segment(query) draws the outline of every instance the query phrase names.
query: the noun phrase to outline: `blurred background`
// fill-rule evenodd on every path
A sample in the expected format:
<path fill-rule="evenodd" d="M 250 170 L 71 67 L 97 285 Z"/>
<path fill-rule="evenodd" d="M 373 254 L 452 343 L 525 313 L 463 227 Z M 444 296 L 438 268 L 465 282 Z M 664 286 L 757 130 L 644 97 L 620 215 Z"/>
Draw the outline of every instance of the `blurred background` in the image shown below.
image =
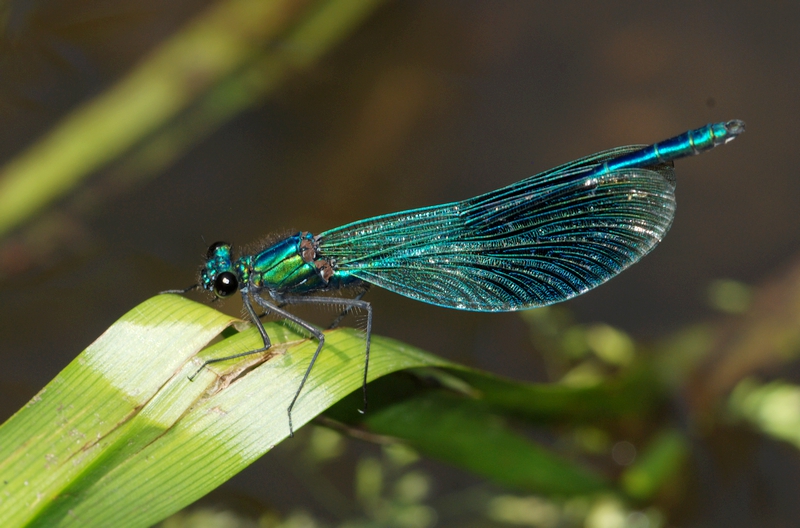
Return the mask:
<path fill-rule="evenodd" d="M 247 245 L 273 233 L 320 232 L 365 217 L 471 197 L 593 152 L 625 144 L 650 143 L 714 121 L 745 119 L 748 132 L 730 145 L 676 164 L 678 209 L 672 231 L 650 256 L 606 285 L 543 314 L 476 314 L 436 308 L 373 288 L 374 330 L 449 359 L 525 382 L 556 382 L 568 371 L 547 349 L 541 330 L 556 319 L 569 328 L 609 328 L 660 361 L 659 348 L 701 325 L 710 333 L 702 352 L 686 360 L 658 417 L 685 432 L 690 445 L 681 476 L 667 495 L 632 504 L 609 497 L 586 499 L 577 506 L 567 500 L 513 490 L 414 453 L 341 436 L 320 426 L 309 426 L 171 523 L 182 526 L 204 506 L 231 516 L 212 522 L 290 526 L 789 526 L 800 517 L 796 496 L 800 473 L 796 437 L 800 422 L 798 351 L 800 344 L 800 224 L 797 220 L 800 180 L 790 159 L 800 103 L 800 3 L 696 2 L 334 1 L 136 0 L 12 0 L 0 6 L 0 360 L 0 409 L 5 420 L 121 315 L 158 291 L 191 285 L 208 244 L 220 239 Z M 415 515 L 376 515 L 378 499 L 417 506 Z M 610 464 L 621 464 L 612 449 L 637 442 L 617 432 L 600 444 Z M 364 498 L 370 477 L 383 482 L 386 496 Z M 229 300 L 218 308 L 238 315 L 242 304 Z"/>

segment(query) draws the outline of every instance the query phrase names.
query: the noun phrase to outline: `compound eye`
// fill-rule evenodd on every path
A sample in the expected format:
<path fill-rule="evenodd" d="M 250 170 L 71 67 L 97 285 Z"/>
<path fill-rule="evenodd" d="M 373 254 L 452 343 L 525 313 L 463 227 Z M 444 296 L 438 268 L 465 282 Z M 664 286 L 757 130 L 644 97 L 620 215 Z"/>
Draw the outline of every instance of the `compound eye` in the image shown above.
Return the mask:
<path fill-rule="evenodd" d="M 223 272 L 216 277 L 214 284 L 214 293 L 219 297 L 226 297 L 236 292 L 238 288 L 238 282 L 234 274 L 230 272 Z"/>
<path fill-rule="evenodd" d="M 221 247 L 230 246 L 230 244 L 226 242 L 222 241 L 218 241 L 209 246 L 207 253 L 207 259 L 211 259 L 215 257 L 217 249 Z"/>

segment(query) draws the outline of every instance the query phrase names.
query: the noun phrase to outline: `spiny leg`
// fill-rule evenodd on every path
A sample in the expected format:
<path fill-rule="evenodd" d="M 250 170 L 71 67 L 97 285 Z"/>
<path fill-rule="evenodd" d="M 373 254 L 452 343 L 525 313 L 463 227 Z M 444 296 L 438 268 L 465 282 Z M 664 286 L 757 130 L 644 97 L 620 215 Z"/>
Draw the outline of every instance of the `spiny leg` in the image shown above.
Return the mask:
<path fill-rule="evenodd" d="M 188 378 L 192 382 L 200 372 L 208 365 L 214 363 L 226 361 L 242 357 L 267 351 L 271 346 L 270 340 L 260 320 L 256 315 L 249 298 L 249 294 L 243 290 L 242 295 L 243 303 L 247 310 L 251 319 L 256 326 L 262 338 L 264 345 L 262 348 L 248 351 L 228 356 L 206 360 L 193 375 Z"/>
<path fill-rule="evenodd" d="M 164 294 L 184 294 L 196 289 L 200 288 L 199 284 L 195 284 L 190 286 L 183 289 L 176 289 L 166 290 L 158 292 L 159 295 Z"/>
<path fill-rule="evenodd" d="M 363 414 L 367 409 L 367 383 L 372 324 L 372 310 L 371 303 L 360 299 L 366 292 L 366 290 L 354 299 L 331 297 L 309 297 L 305 296 L 291 297 L 286 297 L 282 299 L 282 304 L 337 304 L 346 306 L 344 314 L 354 309 L 359 308 L 366 310 L 367 316 L 365 359 L 364 374 L 362 388 L 364 407 L 360 412 Z M 313 366 L 320 349 L 318 348 L 307 370 L 302 383 L 304 383 Z"/>
<path fill-rule="evenodd" d="M 357 307 L 351 305 L 346 307 L 326 329 L 331 330 L 337 328 L 341 322 L 352 310 Z M 368 291 L 370 284 L 363 282 L 362 289 L 352 300 L 361 300 Z M 277 303 L 277 307 L 282 308 L 288 304 L 292 304 L 282 297 L 279 303 Z M 257 317 L 263 318 L 272 313 L 268 310 L 264 310 L 264 312 Z"/>
<path fill-rule="evenodd" d="M 265 309 L 262 313 L 258 315 L 258 318 L 261 319 L 271 314 L 272 313 L 269 309 Z M 278 308 L 282 308 L 288 304 L 284 301 L 282 300 L 276 304 L 274 305 Z"/>
<path fill-rule="evenodd" d="M 356 306 L 351 305 L 346 307 L 328 327 L 327 329 L 330 330 L 338 327 L 341 322 Z M 363 283 L 362 286 L 363 290 L 356 295 L 353 300 L 357 301 L 361 300 L 368 291 L 370 284 L 368 283 Z"/>
<path fill-rule="evenodd" d="M 287 409 L 290 433 L 290 437 L 293 437 L 292 410 L 308 378 L 312 368 L 324 344 L 325 340 L 323 333 L 304 320 L 270 303 L 258 295 L 254 295 L 253 298 L 261 307 L 274 313 L 300 326 L 316 337 L 318 341 L 318 345 L 306 370 L 299 386 Z M 250 312 L 251 318 L 262 328 L 260 321 L 251 308 Z M 281 302 L 282 306 L 286 304 L 294 304 L 290 302 Z"/>

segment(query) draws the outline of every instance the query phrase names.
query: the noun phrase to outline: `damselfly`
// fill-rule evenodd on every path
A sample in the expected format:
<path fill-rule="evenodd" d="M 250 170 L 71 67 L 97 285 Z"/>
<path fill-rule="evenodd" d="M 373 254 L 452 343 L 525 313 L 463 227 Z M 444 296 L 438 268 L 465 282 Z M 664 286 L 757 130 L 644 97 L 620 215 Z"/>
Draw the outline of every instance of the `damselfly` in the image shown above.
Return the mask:
<path fill-rule="evenodd" d="M 220 241 L 210 246 L 197 284 L 222 299 L 240 291 L 248 314 L 261 335 L 265 347 L 240 354 L 206 361 L 197 372 L 209 364 L 265 351 L 272 345 L 255 307 L 300 325 L 319 343 L 288 408 L 289 428 L 293 434 L 291 412 L 324 345 L 324 334 L 314 326 L 283 308 L 291 304 L 336 304 L 346 312 L 357 309 L 366 311 L 366 344 L 363 392 L 366 409 L 366 387 L 372 320 L 372 306 L 361 298 L 371 284 L 417 300 L 449 308 L 491 312 L 530 309 L 567 300 L 603 283 L 643 257 L 664 237 L 672 222 L 675 208 L 673 160 L 698 154 L 728 142 L 744 131 L 744 122 L 735 120 L 724 123 L 711 124 L 655 144 L 617 147 L 566 164 L 488 193 L 467 200 L 374 217 L 320 233 L 298 232 L 255 253 L 234 256 L 231 245 Z M 345 287 L 355 288 L 355 298 L 318 295 Z"/>

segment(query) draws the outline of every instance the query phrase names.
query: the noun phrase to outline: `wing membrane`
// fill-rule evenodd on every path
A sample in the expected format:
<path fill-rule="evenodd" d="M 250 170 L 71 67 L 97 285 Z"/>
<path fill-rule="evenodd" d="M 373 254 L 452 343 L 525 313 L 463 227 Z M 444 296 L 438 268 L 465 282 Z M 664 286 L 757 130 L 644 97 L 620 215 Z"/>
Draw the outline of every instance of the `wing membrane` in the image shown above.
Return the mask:
<path fill-rule="evenodd" d="M 360 221 L 319 234 L 319 253 L 336 261 L 337 270 L 402 295 L 436 305 L 475 311 L 509 311 L 547 305 L 573 297 L 608 280 L 649 252 L 666 235 L 675 212 L 673 168 L 667 164 L 628 169 L 592 177 L 591 170 L 603 161 L 640 148 L 632 145 L 601 152 L 468 200 L 402 212 Z"/>

